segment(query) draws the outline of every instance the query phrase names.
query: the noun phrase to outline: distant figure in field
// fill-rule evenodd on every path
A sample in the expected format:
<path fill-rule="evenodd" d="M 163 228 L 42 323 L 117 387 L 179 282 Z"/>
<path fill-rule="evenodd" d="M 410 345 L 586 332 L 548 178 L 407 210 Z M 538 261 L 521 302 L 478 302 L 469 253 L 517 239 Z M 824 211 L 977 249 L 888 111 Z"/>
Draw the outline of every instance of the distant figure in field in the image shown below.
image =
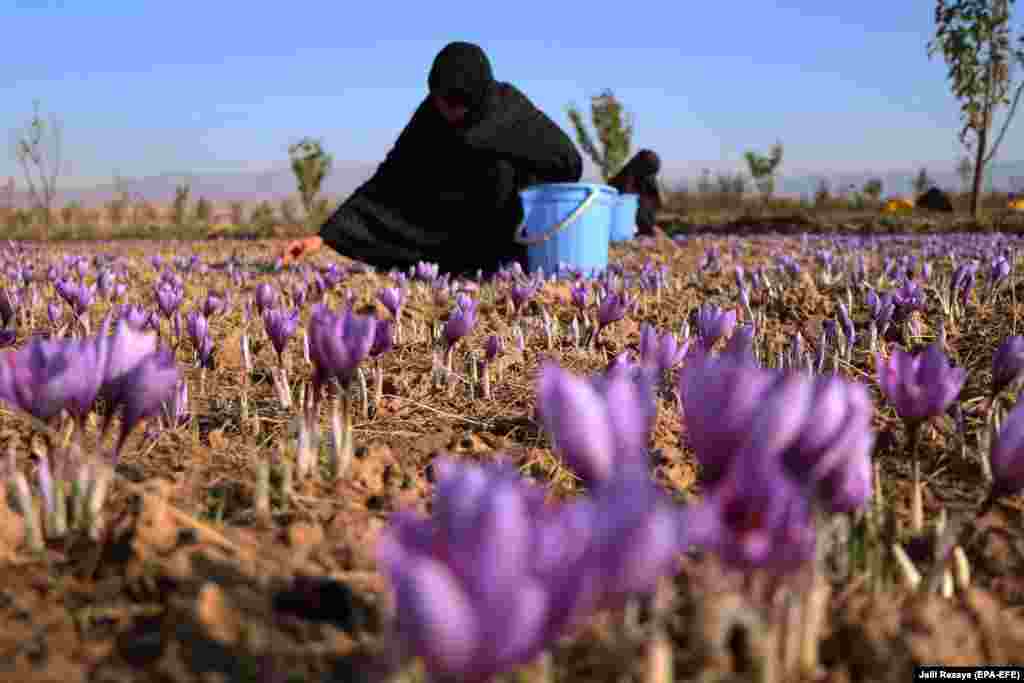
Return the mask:
<path fill-rule="evenodd" d="M 916 202 L 916 208 L 921 208 L 935 211 L 950 212 L 955 211 L 948 196 L 941 189 L 933 186 L 926 192 L 919 197 Z"/>
<path fill-rule="evenodd" d="M 319 236 L 291 242 L 282 256 L 287 263 L 326 244 L 339 253 L 382 269 L 406 268 L 420 261 L 437 262 L 444 273 L 473 274 L 479 269 L 489 273 L 516 259 L 525 266 L 525 249 L 512 239 L 525 214 L 519 192 L 534 183 L 579 182 L 582 172 L 582 158 L 568 135 L 513 85 L 495 80 L 489 58 L 478 45 L 453 41 L 436 56 L 428 77 L 429 92 L 371 179 L 358 188 L 321 227 Z"/>
<path fill-rule="evenodd" d="M 637 215 L 637 234 L 644 236 L 656 236 L 656 217 L 663 204 L 657 178 L 661 166 L 660 159 L 656 153 L 647 149 L 642 149 L 607 183 L 624 194 L 639 194 L 639 207 Z"/>

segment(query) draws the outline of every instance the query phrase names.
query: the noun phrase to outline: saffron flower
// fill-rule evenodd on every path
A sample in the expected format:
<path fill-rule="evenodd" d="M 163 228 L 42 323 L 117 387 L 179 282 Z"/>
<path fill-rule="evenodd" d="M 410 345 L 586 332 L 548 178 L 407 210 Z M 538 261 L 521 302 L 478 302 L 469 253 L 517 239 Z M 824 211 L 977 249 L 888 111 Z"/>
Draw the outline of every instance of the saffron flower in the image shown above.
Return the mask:
<path fill-rule="evenodd" d="M 735 310 L 724 310 L 710 303 L 704 303 L 693 313 L 693 321 L 699 343 L 706 349 L 711 349 L 719 339 L 729 337 L 736 325 L 737 317 Z"/>
<path fill-rule="evenodd" d="M 1024 488 L 1024 403 L 1020 403 L 1008 415 L 991 449 L 989 457 L 993 478 L 992 486 L 989 497 L 989 504 L 1002 497 L 1016 494 Z"/>
<path fill-rule="evenodd" d="M 288 342 L 294 335 L 297 329 L 299 321 L 299 313 L 297 309 L 290 312 L 275 308 L 269 308 L 264 310 L 262 314 L 265 330 L 277 355 L 279 364 L 283 364 L 283 354 Z"/>
<path fill-rule="evenodd" d="M 647 449 L 654 418 L 651 408 L 650 383 L 635 382 L 628 372 L 608 373 L 602 381 L 595 383 L 574 375 L 552 363 L 547 363 L 541 368 L 537 388 L 537 411 L 546 430 L 551 434 L 554 445 L 572 470 L 591 488 L 602 486 L 619 477 L 638 472 L 647 473 L 648 465 Z"/>
<path fill-rule="evenodd" d="M 336 314 L 325 306 L 319 306 L 314 309 L 308 328 L 310 359 L 314 366 L 313 382 L 315 395 L 319 395 L 319 388 L 328 383 L 331 378 L 337 378 L 343 388 L 347 388 L 354 376 L 358 366 L 369 354 L 375 338 L 376 317 L 355 315 L 350 307 L 341 314 Z"/>
<path fill-rule="evenodd" d="M 999 394 L 1024 374 L 1024 336 L 1014 335 L 1007 338 L 995 351 L 992 361 L 992 376 L 991 393 L 993 397 Z"/>
<path fill-rule="evenodd" d="M 654 369 L 660 376 L 680 363 L 685 356 L 689 346 L 689 340 L 685 340 L 680 347 L 675 335 L 669 332 L 659 337 L 655 328 L 647 322 L 641 325 L 640 340 L 640 363 Z"/>
<path fill-rule="evenodd" d="M 906 423 L 916 423 L 944 413 L 960 392 L 966 378 L 966 370 L 952 366 L 938 344 L 933 344 L 920 354 L 914 355 L 897 348 L 888 359 L 877 356 L 878 380 L 883 393 Z"/>
<path fill-rule="evenodd" d="M 475 325 L 476 321 L 476 303 L 469 297 L 465 295 L 459 295 L 456 300 L 456 306 L 449 316 L 444 328 L 444 336 L 446 344 L 450 349 L 456 342 L 469 334 Z"/>

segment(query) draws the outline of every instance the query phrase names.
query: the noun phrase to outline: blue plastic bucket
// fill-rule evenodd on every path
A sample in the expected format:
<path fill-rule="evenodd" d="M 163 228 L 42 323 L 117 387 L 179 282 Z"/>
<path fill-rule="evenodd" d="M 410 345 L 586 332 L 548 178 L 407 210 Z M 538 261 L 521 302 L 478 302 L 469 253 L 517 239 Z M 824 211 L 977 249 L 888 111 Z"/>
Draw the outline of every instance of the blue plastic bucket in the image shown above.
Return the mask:
<path fill-rule="evenodd" d="M 531 187 L 521 192 L 524 214 L 523 224 L 517 229 L 515 240 L 527 247 L 528 271 L 533 272 L 540 268 L 548 275 L 559 272 L 559 264 L 589 272 L 604 270 L 608 264 L 612 211 L 619 192 L 613 188 L 605 185 L 582 183 L 553 183 Z"/>
<path fill-rule="evenodd" d="M 616 199 L 612 212 L 612 217 L 610 237 L 612 243 L 627 241 L 633 239 L 637 232 L 636 218 L 639 207 L 639 196 L 634 194 L 620 194 Z"/>

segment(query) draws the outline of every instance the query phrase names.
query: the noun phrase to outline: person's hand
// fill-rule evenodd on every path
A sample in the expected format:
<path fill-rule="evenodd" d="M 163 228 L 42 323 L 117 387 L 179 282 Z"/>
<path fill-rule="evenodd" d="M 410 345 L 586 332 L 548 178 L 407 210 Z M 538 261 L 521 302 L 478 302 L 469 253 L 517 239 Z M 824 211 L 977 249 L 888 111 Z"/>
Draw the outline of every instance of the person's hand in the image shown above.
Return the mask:
<path fill-rule="evenodd" d="M 284 265 L 288 264 L 299 259 L 306 254 L 318 250 L 322 244 L 322 239 L 318 235 L 289 242 L 286 246 L 281 254 L 281 258 Z"/>

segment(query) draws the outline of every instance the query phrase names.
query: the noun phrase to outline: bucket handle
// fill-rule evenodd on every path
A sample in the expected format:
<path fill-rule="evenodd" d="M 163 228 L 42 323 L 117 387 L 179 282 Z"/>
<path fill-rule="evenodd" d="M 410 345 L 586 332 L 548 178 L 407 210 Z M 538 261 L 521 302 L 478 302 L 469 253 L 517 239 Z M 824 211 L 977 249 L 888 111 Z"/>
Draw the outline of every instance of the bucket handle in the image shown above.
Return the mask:
<path fill-rule="evenodd" d="M 517 244 L 528 246 L 540 244 L 547 241 L 574 222 L 585 212 L 598 196 L 600 189 L 593 187 L 587 187 L 586 190 L 588 194 L 578 207 L 565 218 L 551 228 L 535 236 L 529 237 L 525 235 L 525 219 L 515 230 L 513 239 Z"/>

